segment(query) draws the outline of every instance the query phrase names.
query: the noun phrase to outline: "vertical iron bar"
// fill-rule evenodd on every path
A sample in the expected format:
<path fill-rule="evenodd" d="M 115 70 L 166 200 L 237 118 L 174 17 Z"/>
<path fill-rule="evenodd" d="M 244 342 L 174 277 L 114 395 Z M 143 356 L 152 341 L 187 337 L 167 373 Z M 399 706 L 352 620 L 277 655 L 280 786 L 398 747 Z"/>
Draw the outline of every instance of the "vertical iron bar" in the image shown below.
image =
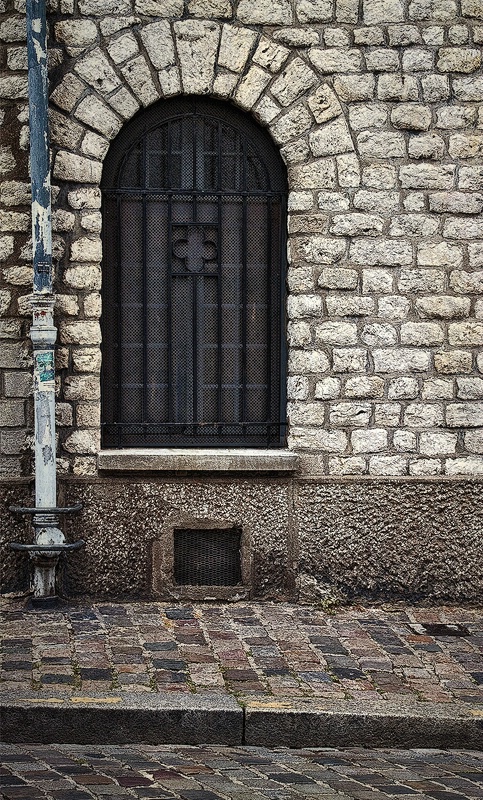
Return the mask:
<path fill-rule="evenodd" d="M 266 285 L 267 297 L 266 320 L 266 338 L 267 346 L 266 377 L 267 383 L 266 398 L 267 424 L 266 422 L 267 443 L 267 447 L 270 443 L 272 414 L 271 400 L 272 378 L 272 305 L 272 233 L 273 198 L 270 194 L 267 198 L 267 251 L 266 264 L 267 272 Z"/>
<path fill-rule="evenodd" d="M 247 152 L 242 142 L 242 188 L 243 192 L 242 207 L 242 264 L 241 287 L 242 315 L 241 333 L 242 357 L 242 383 L 241 406 L 242 435 L 246 436 L 247 402 L 247 193 Z"/>
<path fill-rule="evenodd" d="M 117 312 L 116 316 L 117 328 L 117 344 L 116 365 L 117 387 L 117 422 L 121 423 L 122 419 L 122 399 L 123 395 L 122 382 L 122 359 L 123 355 L 122 348 L 122 315 L 123 311 L 122 306 L 123 255 L 122 250 L 123 237 L 122 236 L 122 196 L 118 194 L 116 204 L 118 216 L 118 237 L 116 237 L 118 242 L 117 251 L 118 255 L 117 270 Z M 121 441 L 123 437 L 123 427 L 118 423 L 117 432 L 118 447 L 121 447 Z"/>
<path fill-rule="evenodd" d="M 148 422 L 147 404 L 148 392 L 148 337 L 149 333 L 148 328 L 148 278 L 147 274 L 148 268 L 147 235 L 147 195 L 143 192 L 142 199 L 142 249 L 143 253 L 142 276 L 142 317 L 143 335 L 142 352 L 143 364 L 142 362 L 143 374 L 142 403 L 142 423 Z M 143 437 L 146 438 L 147 428 L 143 427 Z"/>
<path fill-rule="evenodd" d="M 198 419 L 198 353 L 197 349 L 198 345 L 197 329 L 198 323 L 198 312 L 197 305 L 200 288 L 199 283 L 203 282 L 201 277 L 199 282 L 195 273 L 190 278 L 192 295 L 192 343 L 193 355 L 192 378 L 193 427 L 193 435 L 196 436 L 197 430 L 196 423 Z M 203 117 L 195 116 L 193 120 L 192 132 L 193 138 L 193 168 L 194 184 L 193 191 L 193 222 L 196 222 L 198 217 L 197 210 L 198 174 L 198 148 L 199 144 L 198 137 L 199 127 L 203 132 Z"/>
<path fill-rule="evenodd" d="M 287 212 L 287 195 L 283 193 L 280 197 L 279 242 L 279 264 L 277 288 L 279 300 L 278 341 L 278 360 L 280 366 L 278 372 L 280 383 L 278 388 L 279 406 L 278 420 L 280 424 L 278 439 L 280 445 L 285 443 L 286 431 L 286 417 L 287 363 L 286 312 L 286 259 L 287 231 L 286 226 L 288 217 Z"/>
<path fill-rule="evenodd" d="M 221 122 L 218 123 L 217 158 L 217 186 L 218 190 L 217 201 L 217 221 L 218 225 L 217 234 L 217 342 L 217 419 L 219 424 L 217 430 L 219 436 L 222 432 L 222 386 L 223 378 L 222 374 L 223 364 L 222 335 L 222 293 L 223 289 L 222 262 L 222 198 L 221 194 L 222 186 L 222 127 Z"/>
<path fill-rule="evenodd" d="M 171 161 L 172 139 L 171 122 L 169 122 L 167 133 L 167 175 L 168 197 L 168 206 L 167 223 L 168 227 L 167 242 L 167 257 L 166 261 L 167 281 L 167 308 L 166 312 L 167 356 L 167 377 L 168 413 L 168 424 L 174 422 L 175 416 L 173 389 L 172 350 L 172 206 L 173 198 L 171 190 Z M 169 437 L 171 437 L 172 426 L 168 426 Z"/>

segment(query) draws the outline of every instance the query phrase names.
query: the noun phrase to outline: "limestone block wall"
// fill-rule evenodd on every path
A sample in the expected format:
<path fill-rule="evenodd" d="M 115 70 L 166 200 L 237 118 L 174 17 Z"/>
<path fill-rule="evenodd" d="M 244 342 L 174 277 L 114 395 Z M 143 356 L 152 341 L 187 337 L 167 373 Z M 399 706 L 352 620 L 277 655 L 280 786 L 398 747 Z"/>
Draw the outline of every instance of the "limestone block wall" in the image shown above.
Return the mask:
<path fill-rule="evenodd" d="M 51 118 L 54 211 L 53 216 L 59 346 L 57 350 L 59 471 L 87 477 L 96 475 L 100 416 L 101 212 L 100 182 L 103 160 L 115 135 L 139 109 L 176 94 L 208 94 L 234 104 L 254 116 L 279 145 L 289 176 L 288 353 L 289 447 L 299 453 L 304 475 L 454 476 L 483 475 L 483 74 L 482 70 L 483 6 L 476 0 L 50 0 Z M 21 0 L 4 0 L 0 34 L 3 44 L 0 167 L 0 267 L 1 471 L 8 477 L 30 474 L 31 389 L 28 332 L 31 276 L 29 235 L 28 122 L 25 22 Z"/>

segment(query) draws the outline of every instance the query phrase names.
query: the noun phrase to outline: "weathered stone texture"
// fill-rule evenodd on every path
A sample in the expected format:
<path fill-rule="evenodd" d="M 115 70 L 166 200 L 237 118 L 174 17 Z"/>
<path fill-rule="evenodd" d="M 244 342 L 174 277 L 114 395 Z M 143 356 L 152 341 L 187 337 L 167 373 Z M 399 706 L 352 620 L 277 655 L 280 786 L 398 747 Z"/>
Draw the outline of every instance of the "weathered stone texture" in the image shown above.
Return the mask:
<path fill-rule="evenodd" d="M 254 115 L 279 146 L 287 167 L 289 190 L 288 352 L 289 447 L 309 454 L 319 473 L 384 476 L 480 474 L 483 319 L 483 166 L 483 86 L 481 53 L 483 12 L 476 0 L 250 0 L 82 0 L 53 18 L 51 56 L 56 67 L 51 92 L 51 140 L 56 202 L 54 213 L 60 384 L 61 458 L 75 474 L 94 475 L 98 438 L 102 233 L 100 184 L 103 161 L 111 141 L 140 108 L 179 94 L 217 95 Z M 1 23 L 0 34 L 8 46 L 1 88 L 5 111 L 0 117 L 7 135 L 0 149 L 0 222 L 2 377 L 7 422 L 19 443 L 28 410 L 28 392 L 20 390 L 26 365 L 22 336 L 30 310 L 27 295 L 31 275 L 29 234 L 28 115 L 26 100 L 25 21 L 22 11 L 7 12 Z"/>

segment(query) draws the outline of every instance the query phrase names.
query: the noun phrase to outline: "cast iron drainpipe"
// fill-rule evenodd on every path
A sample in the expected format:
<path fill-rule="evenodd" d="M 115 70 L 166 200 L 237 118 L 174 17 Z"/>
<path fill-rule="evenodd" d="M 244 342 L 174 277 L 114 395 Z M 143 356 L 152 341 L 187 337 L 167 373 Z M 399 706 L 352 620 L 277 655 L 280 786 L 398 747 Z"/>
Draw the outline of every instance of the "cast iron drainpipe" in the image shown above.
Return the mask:
<path fill-rule="evenodd" d="M 55 374 L 54 351 L 57 333 L 53 320 L 54 298 L 52 280 L 52 249 L 49 146 L 46 0 L 26 0 L 28 64 L 30 155 L 32 195 L 33 283 L 32 305 L 33 323 L 30 332 L 33 348 L 34 366 L 35 454 L 35 508 L 13 506 L 9 509 L 15 513 L 33 515 L 34 544 L 9 543 L 12 549 L 27 551 L 33 564 L 32 591 L 34 604 L 40 605 L 54 602 L 57 595 L 57 567 L 61 553 L 83 546 L 84 540 L 68 545 L 59 526 L 59 515 L 79 511 L 81 504 L 66 508 L 57 507 L 56 494 Z"/>

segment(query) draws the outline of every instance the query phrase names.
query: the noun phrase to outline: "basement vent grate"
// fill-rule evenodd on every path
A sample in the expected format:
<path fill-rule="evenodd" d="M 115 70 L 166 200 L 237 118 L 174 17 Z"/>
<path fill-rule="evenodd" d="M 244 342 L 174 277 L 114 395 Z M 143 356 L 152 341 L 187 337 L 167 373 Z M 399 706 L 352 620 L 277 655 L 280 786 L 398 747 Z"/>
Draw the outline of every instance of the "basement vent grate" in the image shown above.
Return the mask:
<path fill-rule="evenodd" d="M 449 623 L 445 624 L 441 623 L 428 623 L 424 624 L 414 624 L 410 626 L 414 632 L 420 635 L 427 635 L 435 637 L 444 637 L 448 636 L 455 637 L 467 637 L 471 635 L 469 629 L 463 625 L 454 623 Z"/>
<path fill-rule="evenodd" d="M 241 529 L 179 529 L 174 531 L 174 582 L 179 585 L 204 586 L 229 586 L 241 583 Z"/>

